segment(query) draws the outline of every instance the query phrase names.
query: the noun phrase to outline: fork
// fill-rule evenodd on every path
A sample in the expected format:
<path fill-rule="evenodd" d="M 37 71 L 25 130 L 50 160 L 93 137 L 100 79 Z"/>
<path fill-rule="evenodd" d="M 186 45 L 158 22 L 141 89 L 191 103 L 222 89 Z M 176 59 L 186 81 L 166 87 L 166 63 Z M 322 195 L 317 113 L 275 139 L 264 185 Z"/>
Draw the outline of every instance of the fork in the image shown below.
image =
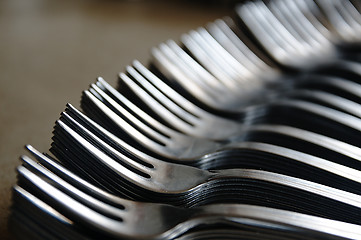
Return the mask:
<path fill-rule="evenodd" d="M 92 117 L 99 107 L 101 115 L 102 113 L 112 122 L 107 122 L 105 126 L 111 128 L 117 135 L 127 133 L 129 138 L 139 142 L 144 147 L 156 153 L 167 157 L 180 159 L 197 157 L 227 146 L 231 148 L 228 141 L 218 142 L 192 137 L 181 133 L 170 128 L 156 120 L 134 105 L 131 105 L 132 112 L 137 111 L 134 115 L 121 106 L 98 87 L 93 84 L 92 88 L 95 94 L 85 91 L 82 100 L 82 108 Z M 247 135 L 246 133 L 256 125 L 265 122 L 271 124 L 281 124 L 303 129 L 341 140 L 353 145 L 358 146 L 357 133 L 360 119 L 351 115 L 315 104 L 298 100 L 281 100 L 269 106 L 264 106 L 260 108 L 255 107 L 245 112 L 244 123 L 239 139 Z M 329 124 L 335 124 L 331 132 L 326 124 L 321 121 L 325 121 Z M 288 114 L 283 119 L 282 114 Z M 298 115 L 293 117 L 292 112 Z M 96 94 L 101 94 L 97 99 Z M 282 135 L 288 135 L 288 133 L 282 133 Z M 104 104 L 101 100 L 106 101 Z"/>
<path fill-rule="evenodd" d="M 197 60 L 195 60 L 173 41 L 168 41 L 159 45 L 159 47 L 152 49 L 153 62 L 158 69 L 169 79 L 174 80 L 184 88 L 210 106 L 217 109 L 227 108 L 230 110 L 239 109 L 240 100 L 244 101 L 256 91 L 260 91 L 265 84 L 270 84 L 280 77 L 279 70 L 267 64 L 252 52 L 235 34 L 224 20 L 219 19 L 213 23 L 208 24 L 208 29 L 202 28 L 191 32 L 182 36 L 182 41 L 188 49 Z M 216 90 L 221 89 L 221 93 L 214 92 L 210 94 L 209 86 L 212 86 Z M 224 94 L 224 91 L 229 92 L 219 99 L 219 94 Z M 232 24 L 231 20 L 227 19 L 227 23 Z"/>
<path fill-rule="evenodd" d="M 154 64 L 160 72 L 173 82 L 179 84 L 184 89 L 193 95 L 195 99 L 197 99 L 209 106 L 216 109 L 222 109 L 226 108 L 230 110 L 240 108 L 235 103 L 235 99 L 239 99 L 239 92 L 234 93 L 238 88 L 226 86 L 230 83 L 224 83 L 222 82 L 207 71 L 196 62 L 194 60 L 183 63 L 181 59 L 175 55 L 173 51 L 165 44 L 161 44 L 159 48 L 153 48 L 152 51 L 153 60 Z M 195 74 L 193 68 L 197 68 Z M 185 56 L 184 52 L 181 56 Z M 189 56 L 187 60 L 191 59 Z"/>
<path fill-rule="evenodd" d="M 324 15 L 331 25 L 336 32 L 343 43 L 359 43 L 360 41 L 361 19 L 360 13 L 353 4 L 349 1 L 339 0 L 341 1 L 332 1 L 331 5 L 328 1 L 327 1 L 319 0 L 316 2 L 321 9 Z"/>
<path fill-rule="evenodd" d="M 177 184 L 175 178 L 179 180 L 180 175 L 177 177 L 169 164 L 143 153 L 142 157 L 138 161 L 130 156 L 120 152 L 96 136 L 79 124 L 72 127 L 63 120 L 59 120 L 55 129 L 52 148 L 52 152 L 60 159 L 65 162 L 80 164 L 80 170 L 89 169 L 93 168 L 97 169 L 97 164 L 103 165 L 107 168 L 115 169 L 120 175 L 124 174 L 126 179 L 134 177 L 134 172 L 148 179 L 152 179 L 154 174 L 156 179 L 147 183 L 146 189 L 160 188 L 170 194 L 172 186 Z M 257 149 L 257 143 L 250 144 L 242 143 L 246 154 L 243 158 L 238 156 L 237 161 L 234 165 L 265 169 L 312 180 L 318 182 L 344 189 L 348 187 L 348 191 L 357 192 L 359 181 L 359 171 L 335 163 L 287 149 L 273 146 L 270 144 L 258 144 L 258 148 L 261 150 L 253 155 L 247 154 L 247 150 Z M 178 174 L 193 172 L 194 175 L 199 175 L 202 170 L 190 168 L 192 170 L 179 170 L 185 166 L 177 164 L 175 168 Z M 277 154 L 285 156 L 279 160 L 262 154 L 262 147 L 264 154 L 268 152 L 277 156 Z M 71 156 L 73 146 L 78 146 L 79 153 Z M 67 152 L 59 153 L 59 149 L 68 149 Z M 187 178 L 194 180 L 198 179 L 187 175 Z M 168 183 L 165 186 L 155 187 L 159 184 L 163 184 Z M 120 178 L 113 176 L 112 181 Z M 137 182 L 138 178 L 130 180 Z M 209 176 L 203 176 L 207 179 L 210 180 Z M 67 117 L 68 121 L 72 121 L 70 117 Z M 310 170 L 314 174 L 307 174 Z M 83 164 L 85 158 L 89 159 Z M 329 177 L 331 172 L 332 176 L 330 180 Z M 183 181 L 182 184 L 189 184 Z M 115 143 L 117 138 L 113 138 Z M 166 169 L 163 173 L 161 169 Z M 111 169 L 109 174 L 113 174 Z M 105 179 L 104 184 L 108 184 Z M 87 144 L 88 141 L 93 144 Z M 130 174 L 127 168 L 130 168 Z M 285 158 L 289 155 L 289 159 Z M 292 169 L 288 168 L 292 165 Z M 177 187 L 181 187 L 179 183 Z"/>
<path fill-rule="evenodd" d="M 270 8 L 260 1 L 256 1 L 241 5 L 237 8 L 238 15 L 248 28 L 261 43 L 266 51 L 276 60 L 284 66 L 296 69 L 306 69 L 313 68 L 312 64 L 324 63 L 330 61 L 337 60 L 337 58 L 354 58 L 354 53 L 347 51 L 346 52 L 340 49 L 334 33 L 328 34 L 324 31 L 318 31 L 313 28 L 319 29 L 321 24 L 316 17 L 309 18 L 305 17 L 306 13 L 309 17 L 313 11 L 307 8 L 312 8 L 309 1 L 298 2 L 280 1 L 275 1 L 271 6 L 278 6 L 278 11 L 271 12 Z M 291 17 L 285 18 L 288 12 L 293 12 L 292 18 L 296 18 L 298 23 L 302 23 L 302 30 L 308 34 L 311 38 L 297 38 L 290 32 L 300 32 L 300 28 L 296 31 L 294 26 L 290 26 L 285 20 L 295 22 Z M 322 43 L 321 48 L 317 51 L 313 48 L 307 47 L 316 39 Z M 280 3 L 289 5 L 285 10 L 281 10 Z M 329 2 L 325 3 L 329 9 L 336 6 Z M 306 6 L 306 11 L 302 12 L 301 8 Z M 303 55 L 297 50 L 302 48 Z M 313 60 L 318 58 L 318 62 Z M 278 17 L 274 16 L 275 12 Z M 356 12 L 349 9 L 349 11 Z"/>
<path fill-rule="evenodd" d="M 231 121 L 208 112 L 200 108 L 178 93 L 170 87 L 137 61 L 133 61 L 133 67 L 127 66 L 127 74 L 120 73 L 119 79 L 123 88 L 125 83 L 128 88 L 118 90 L 124 92 L 133 91 L 138 98 L 146 105 L 169 124 L 181 131 L 189 135 L 206 138 L 223 139 L 233 135 L 237 136 L 243 128 L 244 123 Z M 361 103 L 361 99 L 356 98 L 361 91 L 361 85 L 352 82 L 348 80 L 325 76 L 315 75 L 306 76 L 308 77 L 295 79 L 285 84 L 280 90 L 278 95 L 287 97 L 306 95 L 308 100 L 338 109 L 359 116 L 358 112 L 361 107 L 356 103 Z M 103 90 L 110 93 L 117 98 L 121 98 L 120 94 L 101 78 L 98 78 L 97 85 Z M 214 130 L 222 129 L 222 135 L 217 133 L 213 136 L 214 127 L 218 127 Z M 339 96 L 327 94 L 327 92 L 339 95 Z M 355 101 L 355 103 L 349 100 Z"/>
<path fill-rule="evenodd" d="M 242 64 L 246 67 L 252 71 L 254 77 L 259 77 L 265 80 L 273 80 L 278 78 L 280 74 L 279 69 L 268 59 L 251 43 L 249 39 L 248 39 L 237 28 L 235 23 L 231 17 L 225 17 L 222 19 L 218 19 L 213 22 L 208 23 L 206 28 L 215 40 L 235 58 Z"/>
<path fill-rule="evenodd" d="M 284 209 L 356 223 L 359 221 L 359 214 L 360 196 L 354 194 L 301 179 L 259 170 L 241 169 L 234 169 L 214 171 L 210 172 L 182 165 L 176 165 L 168 163 L 163 164 L 152 162 L 154 168 L 150 169 L 143 166 L 137 168 L 138 172 L 125 167 L 117 160 L 110 158 L 108 154 L 97 148 L 92 144 L 88 144 L 83 140 L 79 139 L 79 134 L 76 140 L 81 140 L 83 145 L 80 150 L 87 148 L 87 153 L 80 152 L 86 162 L 82 167 L 86 172 L 90 168 L 97 169 L 98 177 L 94 174 L 91 175 L 108 188 L 120 195 L 124 194 L 134 200 L 166 203 L 178 206 L 193 207 L 206 204 L 223 202 L 253 204 Z M 67 146 L 68 152 L 72 151 L 70 145 L 75 146 L 76 142 L 72 142 Z M 334 212 L 338 208 L 342 208 L 342 212 Z M 77 163 L 81 159 L 72 159 Z M 107 179 L 113 179 L 112 183 Z M 137 174 L 142 171 L 143 175 Z"/>
<path fill-rule="evenodd" d="M 292 35 L 283 23 L 274 16 L 268 7 L 261 1 L 254 2 L 248 2 L 239 6 L 236 10 L 241 19 L 268 53 L 278 62 L 287 67 L 294 69 L 306 69 L 313 68 L 315 63 L 322 62 L 327 60 L 336 58 L 335 52 L 331 43 L 325 45 L 325 41 L 323 44 L 327 51 L 324 51 L 324 54 L 320 54 L 320 52 L 310 48 L 308 42 L 302 41 L 302 38 L 297 38 L 297 36 Z M 297 19 L 302 23 L 304 19 Z M 297 17 L 301 15 L 295 15 L 292 17 Z M 292 7 L 290 11 L 295 10 Z M 314 61 L 314 59 L 318 59 L 318 61 Z"/>
<path fill-rule="evenodd" d="M 358 225 L 277 209 L 243 204 L 220 204 L 210 205 L 189 209 L 184 209 L 162 204 L 133 202 L 109 194 L 83 180 L 36 151 L 36 157 L 42 162 L 52 166 L 52 170 L 66 178 L 64 179 L 51 172 L 27 157 L 22 157 L 26 164 L 18 168 L 19 174 L 27 182 L 26 186 L 32 185 L 31 189 L 36 189 L 46 195 L 46 204 L 50 204 L 60 209 L 64 209 L 67 214 L 83 224 L 96 229 L 100 232 L 110 236 L 142 239 L 146 238 L 167 239 L 175 237 L 200 224 L 230 224 L 239 228 L 246 227 L 281 229 L 291 234 L 298 234 L 302 232 L 311 233 L 321 236 L 358 237 Z M 26 198 L 30 197 L 37 198 L 21 187 L 14 187 L 18 194 Z M 107 209 L 112 210 L 111 215 L 106 214 Z M 153 216 L 151 219 L 139 216 Z M 110 201 L 112 205 L 105 203 Z"/>
<path fill-rule="evenodd" d="M 264 167 L 255 162 L 253 166 L 250 161 L 245 161 L 247 157 L 248 160 L 257 159 L 257 155 L 271 154 L 268 159 L 277 159 L 281 158 L 283 162 L 287 159 L 292 159 L 300 162 L 317 166 L 323 165 L 313 156 L 291 150 L 292 148 L 303 152 L 307 150 L 312 154 L 353 168 L 360 169 L 359 163 L 361 157 L 359 148 L 331 138 L 300 129 L 285 126 L 269 125 L 260 125 L 251 129 L 257 133 L 264 132 L 269 135 L 276 134 L 277 137 L 272 138 L 267 144 L 254 142 L 242 143 L 236 144 L 235 148 L 226 148 L 218 151 L 210 148 L 208 153 L 203 156 L 183 159 L 175 155 L 171 158 L 158 158 L 166 161 L 198 166 L 205 169 L 216 168 L 245 167 L 245 166 L 257 168 Z M 142 164 L 146 164 L 143 160 L 154 158 L 131 146 L 129 142 L 124 141 L 114 135 L 76 109 L 69 103 L 67 109 L 62 114 L 61 120 L 65 122 L 75 130 L 83 129 L 81 133 L 85 133 L 94 134 L 101 139 L 114 148 L 132 158 L 142 162 Z M 282 135 L 290 137 L 292 140 L 288 140 L 286 144 L 281 142 L 281 146 L 275 146 L 280 142 L 275 139 L 282 139 Z M 306 158 L 316 162 L 315 164 L 307 163 Z M 256 151 L 258 154 L 249 155 L 251 151 Z M 242 156 L 243 150 L 247 155 Z M 296 142 L 295 144 L 289 144 L 289 142 Z M 269 166 L 278 165 L 275 163 Z"/>
<path fill-rule="evenodd" d="M 46 239 L 61 239 L 65 237 L 68 239 L 97 239 L 101 238 L 114 239 L 120 239 L 117 237 L 112 237 L 102 229 L 97 232 L 97 229 L 84 227 L 71 232 L 68 230 L 76 225 L 73 221 L 70 227 L 61 220 L 65 218 L 61 213 L 54 210 L 49 211 L 52 207 L 38 198 L 28 191 L 19 186 L 14 186 L 14 191 L 13 198 L 15 202 L 16 209 L 12 209 L 11 219 L 12 221 L 11 225 L 13 234 L 19 238 Z M 304 239 L 304 237 L 297 236 L 291 231 L 291 227 L 287 228 L 289 232 L 279 229 L 278 231 L 264 228 L 256 229 L 250 224 L 245 223 L 241 225 L 238 221 L 237 226 L 219 226 L 215 224 L 208 224 L 212 226 L 201 230 L 192 230 L 174 239 L 178 240 L 193 239 L 252 239 L 261 237 L 263 239 L 288 239 L 293 236 L 296 239 Z M 38 224 L 28 215 L 24 218 L 24 213 L 20 213 L 19 208 L 25 208 L 24 204 L 36 206 L 32 212 L 37 218 Z M 27 227 L 31 228 L 31 232 L 24 230 Z M 29 213 L 29 208 L 24 209 Z M 126 239 L 133 239 L 137 236 L 132 237 Z M 301 233 L 298 229 L 297 234 Z M 301 232 L 305 235 L 305 231 Z M 268 222 L 267 226 L 271 225 Z M 313 236 L 316 233 L 312 232 Z"/>
<path fill-rule="evenodd" d="M 172 55 L 182 55 L 187 54 L 171 40 L 168 44 L 161 44 L 159 49 L 153 49 L 153 53 L 158 70 L 169 80 L 166 85 L 172 86 L 176 90 L 193 96 L 193 100 L 196 97 L 203 103 L 222 112 L 227 111 L 237 112 L 246 106 L 264 101 L 285 85 L 297 85 L 297 82 L 304 78 L 305 73 L 300 74 L 301 77 L 284 73 L 282 77 L 279 73 L 276 76 L 269 71 L 265 70 L 259 70 L 263 73 L 270 76 L 268 81 L 260 76 L 261 81 L 256 81 L 251 78 L 248 78 L 246 86 L 240 85 L 234 86 L 231 91 L 225 89 L 218 93 L 218 87 L 212 85 L 218 83 L 217 79 L 206 71 L 189 78 L 185 75 L 189 75 L 192 70 L 201 68 L 197 62 L 193 60 L 189 60 L 190 56 L 183 62 L 187 62 L 187 66 L 183 66 L 182 59 L 178 58 L 172 59 Z M 355 62 L 343 60 L 339 60 L 318 66 L 310 72 L 311 75 L 319 73 L 323 75 L 331 75 L 330 71 L 336 76 L 351 80 L 360 79 L 360 74 L 355 70 L 360 68 L 360 64 Z M 211 82 L 204 82 L 203 85 L 194 87 L 196 83 L 202 79 L 206 79 Z M 158 78 L 155 76 L 148 77 L 153 73 L 144 73 L 144 67 L 141 74 L 148 76 L 145 78 Z M 180 91 L 176 85 L 172 84 L 173 79 L 183 87 Z M 209 95 L 204 89 L 212 88 L 215 91 Z M 132 66 L 139 71 L 139 62 L 135 61 L 138 66 Z M 241 95 L 233 94 L 234 90 L 238 91 Z M 132 75 L 129 70 L 128 74 Z"/>

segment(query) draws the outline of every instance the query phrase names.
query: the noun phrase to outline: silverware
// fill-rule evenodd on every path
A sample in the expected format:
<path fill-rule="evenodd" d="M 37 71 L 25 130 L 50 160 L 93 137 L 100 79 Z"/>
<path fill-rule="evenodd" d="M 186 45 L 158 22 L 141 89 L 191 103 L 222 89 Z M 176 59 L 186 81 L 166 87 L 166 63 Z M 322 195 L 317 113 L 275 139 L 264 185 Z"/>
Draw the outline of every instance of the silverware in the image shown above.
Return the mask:
<path fill-rule="evenodd" d="M 14 187 L 18 197 L 36 204 L 43 211 L 48 212 L 51 207 L 64 212 L 66 218 L 82 226 L 86 229 L 91 228 L 104 236 L 137 239 L 169 239 L 178 236 L 186 231 L 199 225 L 207 226 L 228 225 L 242 229 L 251 227 L 258 229 L 279 229 L 282 237 L 284 233 L 292 235 L 302 234 L 311 234 L 322 237 L 338 237 L 359 238 L 359 226 L 352 224 L 283 210 L 253 205 L 231 204 L 218 204 L 188 209 L 178 208 L 163 204 L 134 202 L 111 195 L 81 179 L 29 146 L 40 160 L 52 165 L 52 170 L 57 169 L 55 174 L 27 157 L 23 156 L 24 164 L 18 168 L 19 174 L 25 187 L 29 189 L 36 189 L 36 194 L 32 194 L 20 186 Z M 152 216 L 149 218 L 145 217 L 135 218 L 133 216 Z M 37 198 L 38 193 L 44 201 Z M 213 233 L 211 227 L 209 234 Z M 56 175 L 60 173 L 61 177 Z"/>
<path fill-rule="evenodd" d="M 244 139 L 253 128 L 260 124 L 286 125 L 286 126 L 298 128 L 327 136 L 357 146 L 359 145 L 358 136 L 360 122 L 359 118 L 346 113 L 303 100 L 288 99 L 278 100 L 272 103 L 261 106 L 248 109 L 244 112 L 244 116 L 239 124 L 239 130 L 230 139 L 233 141 L 212 141 L 202 138 L 198 138 L 187 135 L 173 129 L 162 122 L 154 118 L 132 103 L 120 94 L 113 95 L 114 99 L 107 94 L 97 86 L 93 84 L 90 90 L 84 92 L 82 99 L 82 107 L 89 116 L 95 117 L 114 133 L 119 136 L 126 134 L 127 138 L 139 143 L 142 147 L 163 156 L 180 159 L 197 158 L 210 152 L 233 146 L 236 141 Z M 213 136 L 201 128 L 196 133 L 197 126 L 190 125 L 189 128 L 195 128 L 195 132 L 199 137 L 202 131 L 209 135 L 203 135 L 203 137 Z M 222 132 L 226 127 L 214 125 L 215 130 L 212 133 Z M 282 132 L 283 135 L 289 135 L 289 132 Z M 191 146 L 191 151 L 184 152 Z M 179 121 L 184 121 L 180 116 Z M 233 125 L 237 128 L 237 122 Z M 237 135 L 239 139 L 235 140 Z M 203 124 L 207 124 L 206 120 Z"/>

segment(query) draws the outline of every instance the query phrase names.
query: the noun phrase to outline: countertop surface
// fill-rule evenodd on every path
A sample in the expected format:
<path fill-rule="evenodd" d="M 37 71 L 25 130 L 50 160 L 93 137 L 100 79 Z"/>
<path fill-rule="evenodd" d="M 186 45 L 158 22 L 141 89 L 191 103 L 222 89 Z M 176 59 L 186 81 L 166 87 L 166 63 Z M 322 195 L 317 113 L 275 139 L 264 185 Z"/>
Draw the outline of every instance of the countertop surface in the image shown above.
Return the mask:
<path fill-rule="evenodd" d="M 179 40 L 182 33 L 189 31 L 230 13 L 231 9 L 227 7 L 201 3 L 195 4 L 190 1 L 105 1 L 85 0 L 81 1 L 59 0 L 0 0 L 0 158 L 0 240 L 13 239 L 7 229 L 7 222 L 11 200 L 11 188 L 16 182 L 16 168 L 20 163 L 19 157 L 26 152 L 23 145 L 30 144 L 42 151 L 47 152 L 50 146 L 53 126 L 68 101 L 78 107 L 81 94 L 99 75 L 112 84 L 116 86 L 117 74 L 135 59 L 145 63 L 150 62 L 150 48 L 168 39 Z"/>

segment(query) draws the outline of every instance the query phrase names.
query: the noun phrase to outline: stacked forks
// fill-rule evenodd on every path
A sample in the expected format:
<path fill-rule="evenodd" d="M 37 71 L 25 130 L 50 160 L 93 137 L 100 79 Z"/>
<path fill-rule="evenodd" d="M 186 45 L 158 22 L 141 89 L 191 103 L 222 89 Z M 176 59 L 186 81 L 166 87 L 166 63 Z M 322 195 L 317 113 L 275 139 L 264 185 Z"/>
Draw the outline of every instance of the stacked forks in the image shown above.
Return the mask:
<path fill-rule="evenodd" d="M 23 165 L 18 167 L 18 182 L 13 191 L 13 204 L 10 225 L 17 239 L 257 239 L 361 239 L 361 68 L 359 52 L 361 17 L 357 1 L 341 0 L 307 0 L 293 1 L 283 0 L 263 1 L 257 0 L 243 3 L 236 7 L 235 16 L 217 20 L 182 36 L 180 44 L 170 40 L 152 49 L 152 60 L 148 67 L 136 60 L 119 75 L 118 87 L 113 87 L 100 77 L 82 94 L 80 111 L 69 103 L 55 124 L 50 154 L 40 152 L 30 145 L 25 146 L 33 157 L 22 156 Z"/>

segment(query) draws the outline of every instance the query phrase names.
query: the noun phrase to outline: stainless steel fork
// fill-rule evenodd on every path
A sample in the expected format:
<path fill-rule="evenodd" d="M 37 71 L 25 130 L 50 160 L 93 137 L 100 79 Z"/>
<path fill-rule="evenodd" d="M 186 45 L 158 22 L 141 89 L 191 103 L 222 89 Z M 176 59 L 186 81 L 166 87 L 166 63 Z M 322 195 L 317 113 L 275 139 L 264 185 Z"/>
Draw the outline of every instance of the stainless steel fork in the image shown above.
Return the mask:
<path fill-rule="evenodd" d="M 118 129 L 113 133 L 120 135 L 124 132 L 132 139 L 136 140 L 146 148 L 158 154 L 168 157 L 182 159 L 199 157 L 210 152 L 231 146 L 228 141 L 218 142 L 189 136 L 168 127 L 150 116 L 134 105 L 129 105 L 128 111 L 98 87 L 94 85 L 92 86 L 94 94 L 86 90 L 82 100 L 82 106 L 85 110 L 89 109 L 88 114 L 94 116 L 94 112 L 98 109 L 112 122 L 109 126 L 114 130 L 119 128 L 122 132 L 117 133 Z M 356 133 L 359 131 L 360 122 L 360 118 L 339 111 L 316 104 L 299 100 L 282 100 L 260 108 L 256 107 L 245 112 L 244 122 L 238 132 L 240 138 L 244 137 L 250 131 L 259 124 L 265 123 L 280 124 L 299 128 L 328 136 L 359 147 Z M 265 117 L 270 111 L 272 114 L 272 108 L 277 109 L 271 117 Z M 323 121 L 325 121 L 329 124 L 335 124 L 331 131 Z M 288 117 L 280 117 L 284 108 Z M 343 128 L 344 130 L 342 134 L 337 133 Z M 291 133 L 283 132 L 282 135 L 288 135 Z M 292 118 L 292 113 L 299 115 Z"/>
<path fill-rule="evenodd" d="M 341 38 L 341 42 L 350 44 L 355 43 L 360 44 L 361 22 L 361 15 L 357 8 L 352 2 L 348 0 L 328 1 L 321 0 L 317 0 L 316 2 L 323 12 L 326 18 L 332 26 L 333 30 L 337 33 L 339 38 Z"/>
<path fill-rule="evenodd" d="M 239 135 L 244 127 L 243 120 L 231 121 L 227 119 L 208 112 L 194 104 L 170 87 L 137 61 L 134 61 L 133 67 L 127 66 L 127 74 L 120 73 L 120 81 L 128 86 L 127 91 L 131 90 L 139 99 L 159 116 L 169 124 L 179 130 L 189 135 L 210 139 L 220 140 Z M 303 97 L 309 101 L 322 104 L 354 115 L 359 116 L 361 99 L 356 98 L 361 91 L 361 85 L 352 82 L 346 79 L 339 79 L 335 77 L 322 76 L 317 74 L 308 76 L 304 78 L 297 78 L 285 84 L 277 90 L 281 93 L 276 94 L 271 90 L 264 95 L 276 95 L 268 99 L 283 97 L 292 98 L 296 96 Z M 102 79 L 98 77 L 97 86 L 117 97 L 121 95 Z M 221 131 L 221 133 L 213 133 L 217 131 Z M 123 92 L 123 88 L 118 90 Z"/>
<path fill-rule="evenodd" d="M 353 168 L 360 169 L 359 162 L 361 161 L 360 148 L 351 145 L 325 136 L 300 129 L 285 126 L 269 125 L 259 125 L 249 130 L 258 131 L 258 130 L 267 134 L 276 134 L 277 138 L 273 138 L 266 144 L 258 142 L 243 142 L 235 144 L 234 148 L 230 148 L 219 151 L 209 148 L 209 152 L 203 156 L 191 158 L 182 158 L 174 155 L 173 158 L 162 159 L 171 162 L 176 162 L 191 165 L 195 165 L 202 168 L 209 169 L 216 166 L 223 168 L 251 166 L 254 168 L 266 168 L 265 163 L 277 158 L 281 155 L 284 162 L 289 159 L 319 167 L 323 164 L 316 157 L 326 158 L 330 160 Z M 108 144 L 119 151 L 141 161 L 154 158 L 117 137 L 89 118 L 72 106 L 69 103 L 67 109 L 62 114 L 62 120 L 74 129 L 82 129 L 80 133 L 94 134 Z M 254 159 L 258 159 L 256 153 L 254 156 L 248 155 L 242 155 L 243 150 L 248 153 L 252 150 L 263 154 L 271 154 L 267 160 L 263 160 L 263 166 L 257 164 L 262 164 L 262 162 L 254 162 L 255 166 L 249 163 Z M 283 147 L 274 144 L 279 144 L 275 139 L 280 139 L 282 135 L 299 139 L 298 143 L 286 145 Z M 306 144 L 306 148 L 303 144 L 307 142 L 319 147 L 315 149 Z M 298 151 L 291 150 L 295 145 L 300 146 Z M 307 148 L 312 155 L 304 154 L 299 151 L 305 152 Z M 269 166 L 279 166 L 275 162 Z M 269 171 L 275 171 L 275 168 L 270 168 Z M 334 167 L 334 169 L 342 169 L 342 167 Z M 345 177 L 348 178 L 353 174 L 349 174 Z M 333 172 L 339 175 L 342 173 Z M 287 174 L 286 171 L 281 173 Z"/>
<path fill-rule="evenodd" d="M 268 181 L 269 177 L 279 184 L 297 188 L 313 192 L 310 188 L 301 185 L 313 184 L 311 182 L 300 180 L 300 182 L 294 178 L 267 172 L 263 175 L 263 171 L 253 170 L 227 170 L 213 171 L 209 172 L 195 168 L 182 165 L 167 163 L 161 161 L 150 157 L 142 159 L 142 162 L 131 159 L 104 142 L 93 134 L 89 133 L 83 136 L 76 132 L 77 130 L 83 133 L 87 132 L 86 129 L 72 128 L 63 122 L 58 120 L 58 126 L 65 130 L 56 129 L 55 133 L 59 138 L 67 151 L 62 156 L 58 155 L 58 158 L 68 162 L 74 162 L 78 164 L 82 170 L 92 168 L 99 168 L 96 166 L 104 166 L 109 175 L 113 175 L 113 182 L 116 181 L 119 186 L 125 185 L 120 179 L 123 178 L 130 182 L 125 184 L 136 185 L 151 192 L 155 192 L 147 197 L 152 197 L 153 201 L 166 201 L 166 196 L 161 197 L 157 195 L 163 192 L 167 194 L 170 201 L 175 201 L 175 204 L 199 204 L 198 201 L 212 201 L 212 191 L 218 192 L 217 188 L 212 188 L 212 183 L 223 182 L 223 177 L 228 178 L 227 183 L 219 185 L 220 190 L 227 185 L 232 186 L 232 189 L 236 189 L 241 178 L 248 177 L 254 180 Z M 349 168 L 316 158 L 309 158 L 304 160 L 305 163 L 330 173 L 335 173 L 334 178 L 329 184 L 337 184 L 352 178 L 357 182 L 359 181 L 357 170 Z M 187 194 L 197 194 L 198 191 L 207 193 L 203 200 L 192 197 L 184 199 L 184 196 L 177 200 L 174 196 L 180 193 Z M 142 197 L 142 195 L 135 194 L 136 188 L 132 187 L 122 189 L 133 197 Z M 71 157 L 74 146 L 78 146 L 77 150 L 82 157 Z M 326 179 L 327 174 L 323 177 L 316 177 L 312 180 L 319 181 Z M 344 179 L 336 180 L 339 173 Z M 268 161 L 264 159 L 263 163 L 266 167 Z M 107 183 L 105 178 L 104 184 L 112 185 L 112 183 Z M 320 184 L 312 187 L 322 188 Z M 300 159 L 307 156 L 300 154 Z M 294 161 L 294 169 L 298 162 Z M 293 184 L 294 181 L 298 182 L 295 187 Z M 103 176 L 99 171 L 100 177 L 100 181 Z M 328 191 L 326 186 L 322 191 Z M 306 174 L 306 178 L 313 177 Z M 214 190 L 205 190 L 209 187 Z M 288 169 L 292 175 L 292 170 Z M 333 194 L 330 188 L 330 194 Z M 273 168 L 277 169 L 278 165 Z M 235 182 L 231 179 L 234 177 Z"/>
<path fill-rule="evenodd" d="M 137 239 L 168 239 L 176 237 L 189 230 L 199 225 L 214 227 L 218 224 L 228 224 L 239 229 L 257 229 L 262 232 L 262 228 L 267 230 L 274 229 L 279 229 L 283 236 L 285 232 L 291 235 L 304 234 L 313 234 L 320 237 L 338 237 L 359 238 L 359 226 L 352 224 L 283 210 L 244 204 L 225 204 L 211 205 L 190 209 L 182 209 L 163 204 L 134 202 L 111 195 L 95 187 L 73 174 L 45 156 L 33 150 L 40 161 L 52 166 L 53 173 L 35 162 L 29 158 L 24 157 L 25 165 L 18 168 L 19 173 L 25 188 L 32 189 L 36 188 L 44 200 L 39 199 L 21 186 L 16 186 L 14 191 L 21 197 L 33 203 L 43 211 L 48 212 L 53 207 L 60 210 L 70 219 L 88 228 L 95 229 L 104 236 Z"/>
<path fill-rule="evenodd" d="M 182 41 L 186 47 L 197 61 L 190 56 L 173 41 L 169 41 L 152 50 L 153 60 L 156 67 L 166 76 L 172 81 L 174 81 L 192 94 L 206 104 L 217 109 L 222 109 L 235 110 L 240 109 L 240 105 L 256 92 L 261 91 L 264 86 L 272 83 L 281 77 L 278 69 L 268 64 L 250 50 L 232 30 L 228 25 L 233 23 L 227 18 L 227 22 L 220 19 L 208 25 L 207 29 L 203 28 L 191 32 L 182 36 Z M 227 94 L 222 95 L 226 90 Z"/>
<path fill-rule="evenodd" d="M 257 39 L 276 61 L 287 67 L 308 69 L 309 68 L 313 68 L 315 64 L 317 64 L 334 59 L 336 58 L 334 46 L 328 41 L 322 42 L 322 47 L 326 47 L 327 51 L 315 51 L 311 44 L 304 41 L 307 39 L 298 38 L 291 33 L 290 30 L 294 30 L 294 27 L 288 28 L 277 19 L 266 5 L 261 1 L 257 1 L 255 2 L 250 2 L 241 5 L 237 8 L 237 12 L 248 28 L 255 36 Z M 303 23 L 305 19 L 303 18 L 298 20 Z M 294 15 L 294 17 L 303 16 L 301 15 Z"/>

